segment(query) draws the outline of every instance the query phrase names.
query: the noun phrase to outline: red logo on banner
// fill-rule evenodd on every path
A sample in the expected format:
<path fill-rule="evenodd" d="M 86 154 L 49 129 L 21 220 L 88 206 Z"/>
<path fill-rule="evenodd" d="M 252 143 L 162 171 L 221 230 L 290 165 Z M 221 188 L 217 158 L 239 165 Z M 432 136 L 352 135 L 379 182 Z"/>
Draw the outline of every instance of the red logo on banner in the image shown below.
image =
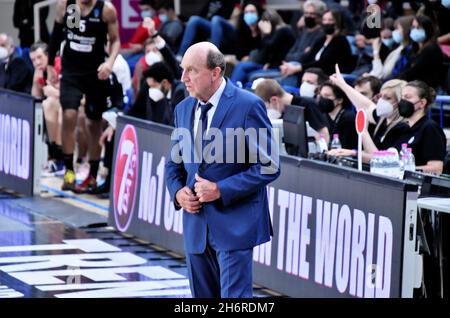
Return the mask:
<path fill-rule="evenodd" d="M 356 117 L 356 129 L 358 134 L 360 134 L 364 131 L 366 123 L 366 115 L 364 110 L 360 109 L 361 110 L 358 110 Z"/>
<path fill-rule="evenodd" d="M 116 161 L 114 173 L 113 204 L 116 226 L 119 230 L 123 232 L 127 230 L 131 222 L 134 208 L 137 189 L 138 175 L 138 170 L 139 166 L 138 161 L 139 156 L 137 135 L 134 126 L 130 125 L 126 125 L 120 137 L 116 157 Z"/>

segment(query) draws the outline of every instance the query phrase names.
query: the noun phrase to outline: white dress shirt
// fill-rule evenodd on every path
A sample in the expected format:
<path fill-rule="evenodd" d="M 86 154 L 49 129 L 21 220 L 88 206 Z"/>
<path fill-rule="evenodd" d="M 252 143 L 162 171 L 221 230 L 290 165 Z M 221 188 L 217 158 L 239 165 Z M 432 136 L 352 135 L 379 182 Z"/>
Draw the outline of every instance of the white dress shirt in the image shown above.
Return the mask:
<path fill-rule="evenodd" d="M 208 119 L 206 132 L 208 131 L 212 121 L 212 119 L 216 110 L 221 97 L 226 85 L 226 80 L 222 77 L 222 82 L 219 87 L 216 91 L 211 97 L 208 101 L 208 102 L 212 104 L 212 106 L 208 112 L 207 115 Z M 199 106 L 200 102 L 198 102 L 196 108 L 194 122 L 194 136 L 196 136 L 197 132 L 198 123 L 200 119 L 201 113 L 201 109 Z"/>

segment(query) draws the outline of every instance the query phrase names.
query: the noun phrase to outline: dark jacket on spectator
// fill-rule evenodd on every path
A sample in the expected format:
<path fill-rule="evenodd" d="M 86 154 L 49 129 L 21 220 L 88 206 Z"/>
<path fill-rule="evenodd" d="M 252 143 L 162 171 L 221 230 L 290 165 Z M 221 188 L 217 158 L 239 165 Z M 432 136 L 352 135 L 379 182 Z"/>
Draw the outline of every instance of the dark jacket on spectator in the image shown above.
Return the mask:
<path fill-rule="evenodd" d="M 434 43 L 434 44 L 425 45 L 421 51 L 414 57 L 410 61 L 409 65 L 400 73 L 399 78 L 407 81 L 418 80 L 423 81 L 430 86 L 436 88 L 440 83 L 442 78 L 443 64 L 444 60 L 443 58 L 443 54 L 438 44 Z"/>
<path fill-rule="evenodd" d="M 15 51 L 10 57 L 7 63 L 0 63 L 0 88 L 4 88 L 24 93 L 30 93 L 31 91 L 33 76 L 32 70 L 30 68 L 23 58 Z"/>
<path fill-rule="evenodd" d="M 314 60 L 316 55 L 321 49 L 325 42 L 325 36 L 319 39 L 313 46 L 305 58 L 302 67 L 304 70 L 311 67 L 317 67 L 322 69 L 328 75 L 335 73 L 335 63 L 339 64 L 340 70 L 344 73 L 352 73 L 354 66 L 354 60 L 349 43 L 344 35 L 336 35 L 324 49 L 318 61 Z"/>
<path fill-rule="evenodd" d="M 182 82 L 175 80 L 172 86 L 171 99 L 164 98 L 157 102 L 150 100 L 148 92 L 149 88 L 146 81 L 143 78 L 140 90 L 133 105 L 128 109 L 127 115 L 167 125 L 174 125 L 173 113 L 176 105 L 182 101 L 187 95 L 184 85 Z"/>
<path fill-rule="evenodd" d="M 295 36 L 293 31 L 288 25 L 283 27 L 279 28 L 270 34 L 262 38 L 261 42 L 261 46 L 251 57 L 251 61 L 261 64 L 269 64 L 270 67 L 274 67 L 279 66 L 284 59 L 287 53 L 294 43 L 295 41 Z"/>
<path fill-rule="evenodd" d="M 299 34 L 294 44 L 286 55 L 285 60 L 289 62 L 290 61 L 302 62 L 305 56 L 312 47 L 317 40 L 323 36 L 323 32 L 320 27 L 313 31 L 309 31 L 305 28 Z"/>

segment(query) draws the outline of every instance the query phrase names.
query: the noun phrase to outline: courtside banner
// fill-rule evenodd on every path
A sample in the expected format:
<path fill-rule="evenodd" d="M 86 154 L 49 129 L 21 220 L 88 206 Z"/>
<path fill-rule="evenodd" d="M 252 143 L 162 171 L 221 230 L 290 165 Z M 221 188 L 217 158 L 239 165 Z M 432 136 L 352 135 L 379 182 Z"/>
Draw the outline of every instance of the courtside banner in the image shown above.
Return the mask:
<path fill-rule="evenodd" d="M 18 93 L 11 91 L 0 89 L 0 187 L 6 188 L 25 195 L 33 196 L 33 177 L 34 131 L 34 114 L 35 110 L 34 106 L 35 100 L 32 96 Z"/>
<path fill-rule="evenodd" d="M 109 223 L 122 232 L 128 233 L 176 252 L 183 253 L 182 225 L 182 214 L 181 210 L 176 211 L 165 184 L 165 167 L 169 151 L 171 127 L 164 126 L 130 117 L 119 116 L 117 120 L 112 173 L 112 186 L 110 196 L 110 204 Z"/>
<path fill-rule="evenodd" d="M 274 233 L 273 240 L 254 249 L 254 282 L 288 296 L 299 297 L 401 297 L 406 199 L 408 191 L 417 191 L 401 181 L 375 176 L 368 173 L 324 163 L 290 157 L 281 157 L 281 176 L 267 187 L 269 204 Z M 167 190 L 164 176 L 172 128 L 125 116 L 118 118 L 115 144 L 109 224 L 120 230 L 179 253 L 183 253 L 182 228 L 182 215 L 180 211 L 175 211 Z"/>

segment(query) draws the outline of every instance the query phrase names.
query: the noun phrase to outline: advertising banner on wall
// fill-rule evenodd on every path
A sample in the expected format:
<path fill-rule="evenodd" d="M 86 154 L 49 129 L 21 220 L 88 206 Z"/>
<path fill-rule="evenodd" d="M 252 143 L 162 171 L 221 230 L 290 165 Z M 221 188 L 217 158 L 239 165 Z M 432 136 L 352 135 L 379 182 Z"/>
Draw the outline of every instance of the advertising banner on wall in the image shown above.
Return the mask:
<path fill-rule="evenodd" d="M 34 106 L 35 100 L 30 96 L 20 94 L 10 91 L 0 89 L 0 187 L 7 188 L 19 193 L 27 195 L 33 195 L 33 176 L 34 168 L 33 164 L 34 152 L 34 123 L 35 117 Z"/>
<path fill-rule="evenodd" d="M 119 29 L 121 41 L 124 43 L 128 41 L 132 36 L 135 30 L 139 25 L 143 21 L 140 15 L 139 6 L 139 0 L 111 0 L 117 11 L 117 15 L 119 19 Z"/>
<path fill-rule="evenodd" d="M 280 177 L 267 187 L 274 236 L 271 241 L 254 249 L 254 282 L 284 294 L 295 297 L 352 297 L 381 298 L 401 296 L 405 208 L 407 185 L 400 181 L 374 176 L 367 173 L 319 162 L 282 156 Z M 116 134 L 113 170 L 113 187 L 109 219 L 109 223 L 120 230 L 179 253 L 183 253 L 182 228 L 182 215 L 180 211 L 175 211 L 167 190 L 164 177 L 169 147 L 171 128 L 156 124 L 127 117 L 119 117 Z"/>

